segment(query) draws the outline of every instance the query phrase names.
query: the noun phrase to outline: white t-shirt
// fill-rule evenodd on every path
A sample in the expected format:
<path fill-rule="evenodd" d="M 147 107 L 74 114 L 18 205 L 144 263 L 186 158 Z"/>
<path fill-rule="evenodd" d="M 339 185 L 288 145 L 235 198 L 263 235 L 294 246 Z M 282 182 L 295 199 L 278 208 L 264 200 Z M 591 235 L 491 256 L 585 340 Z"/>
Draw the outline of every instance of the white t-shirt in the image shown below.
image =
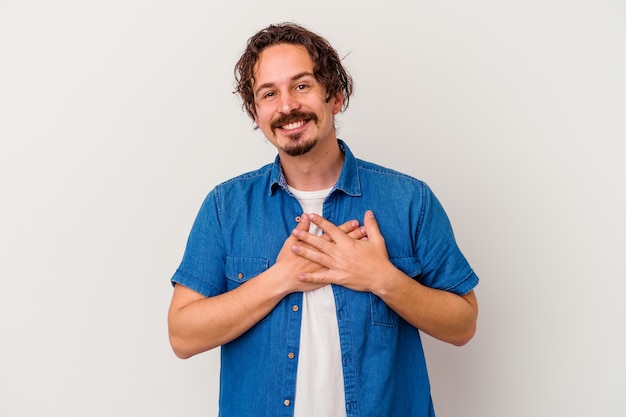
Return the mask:
<path fill-rule="evenodd" d="M 346 415 L 344 386 L 340 345 L 335 302 L 331 285 L 327 285 L 316 290 L 303 293 L 302 318 L 294 411 L 294 417 L 318 417 L 325 416 L 340 417 Z M 316 213 L 322 215 L 323 201 L 332 189 L 313 191 L 300 191 L 289 187 L 290 191 L 295 195 L 302 207 L 304 213 Z M 323 233 L 316 225 L 311 225 L 310 232 L 319 235 Z"/>

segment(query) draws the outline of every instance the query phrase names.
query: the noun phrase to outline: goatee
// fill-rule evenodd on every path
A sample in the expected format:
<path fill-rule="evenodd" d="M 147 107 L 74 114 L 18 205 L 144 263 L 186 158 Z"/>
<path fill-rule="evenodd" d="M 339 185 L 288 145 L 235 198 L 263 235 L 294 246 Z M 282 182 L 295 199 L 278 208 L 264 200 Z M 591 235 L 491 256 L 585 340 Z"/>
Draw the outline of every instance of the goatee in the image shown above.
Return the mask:
<path fill-rule="evenodd" d="M 294 157 L 303 155 L 307 153 L 313 149 L 317 143 L 317 140 L 315 139 L 308 141 L 300 142 L 301 135 L 294 135 L 290 136 L 291 144 L 292 146 L 283 147 L 283 151 L 288 155 Z"/>

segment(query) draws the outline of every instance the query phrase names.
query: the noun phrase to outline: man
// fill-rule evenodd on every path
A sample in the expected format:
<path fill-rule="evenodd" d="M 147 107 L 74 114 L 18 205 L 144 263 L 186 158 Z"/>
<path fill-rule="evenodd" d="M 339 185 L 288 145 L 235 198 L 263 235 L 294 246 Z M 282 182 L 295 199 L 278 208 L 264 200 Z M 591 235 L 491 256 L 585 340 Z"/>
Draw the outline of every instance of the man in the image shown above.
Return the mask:
<path fill-rule="evenodd" d="M 173 276 L 174 290 L 168 318 L 170 340 L 175 353 L 183 359 L 221 345 L 220 415 L 226 417 L 263 416 L 434 416 L 423 351 L 418 330 L 455 345 L 463 345 L 474 336 L 478 305 L 473 289 L 479 281 L 455 242 L 446 213 L 425 183 L 404 174 L 355 158 L 346 144 L 336 137 L 334 116 L 347 107 L 353 81 L 341 64 L 339 56 L 324 38 L 296 24 L 269 25 L 249 39 L 247 48 L 236 66 L 237 87 L 246 111 L 279 153 L 273 163 L 220 184 L 208 194 L 194 223 L 181 264 Z"/>

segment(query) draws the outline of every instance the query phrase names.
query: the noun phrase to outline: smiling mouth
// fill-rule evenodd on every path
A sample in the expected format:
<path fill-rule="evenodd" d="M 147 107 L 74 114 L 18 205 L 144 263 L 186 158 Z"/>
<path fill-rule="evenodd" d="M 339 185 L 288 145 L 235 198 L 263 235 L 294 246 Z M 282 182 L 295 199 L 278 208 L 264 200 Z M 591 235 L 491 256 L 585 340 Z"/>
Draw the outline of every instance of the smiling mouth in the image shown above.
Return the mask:
<path fill-rule="evenodd" d="M 278 127 L 281 129 L 284 130 L 293 130 L 301 127 L 308 121 L 304 120 L 299 120 L 301 121 L 292 122 Z"/>
<path fill-rule="evenodd" d="M 284 115 L 273 122 L 270 126 L 272 130 L 279 129 L 285 132 L 292 131 L 299 129 L 303 127 L 311 121 L 317 123 L 317 115 L 312 112 L 293 112 L 288 115 Z"/>

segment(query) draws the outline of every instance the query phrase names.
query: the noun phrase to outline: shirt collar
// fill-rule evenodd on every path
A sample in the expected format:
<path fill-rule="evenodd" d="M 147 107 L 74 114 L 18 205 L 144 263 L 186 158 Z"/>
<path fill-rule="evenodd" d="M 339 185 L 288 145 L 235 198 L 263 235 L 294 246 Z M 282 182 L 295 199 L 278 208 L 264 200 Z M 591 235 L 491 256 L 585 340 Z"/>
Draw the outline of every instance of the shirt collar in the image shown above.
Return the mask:
<path fill-rule="evenodd" d="M 348 195 L 355 196 L 361 195 L 357 161 L 347 145 L 342 140 L 338 139 L 338 144 L 345 157 L 341 172 L 333 190 L 340 190 Z M 278 187 L 288 192 L 287 183 L 280 164 L 280 157 L 277 155 L 272 166 L 269 195 L 272 195 Z"/>

